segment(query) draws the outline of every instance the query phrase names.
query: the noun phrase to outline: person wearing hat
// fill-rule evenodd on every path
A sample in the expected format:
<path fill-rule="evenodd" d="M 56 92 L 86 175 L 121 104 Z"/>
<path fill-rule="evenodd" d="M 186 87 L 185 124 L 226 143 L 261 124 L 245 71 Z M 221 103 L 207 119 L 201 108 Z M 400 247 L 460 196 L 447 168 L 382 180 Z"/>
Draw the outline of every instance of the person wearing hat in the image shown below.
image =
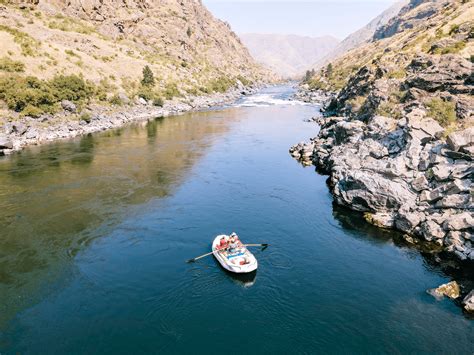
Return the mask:
<path fill-rule="evenodd" d="M 230 236 L 229 239 L 228 249 L 229 253 L 231 253 L 235 251 L 235 249 L 236 249 L 240 246 L 239 242 L 238 237 L 234 231 Z"/>

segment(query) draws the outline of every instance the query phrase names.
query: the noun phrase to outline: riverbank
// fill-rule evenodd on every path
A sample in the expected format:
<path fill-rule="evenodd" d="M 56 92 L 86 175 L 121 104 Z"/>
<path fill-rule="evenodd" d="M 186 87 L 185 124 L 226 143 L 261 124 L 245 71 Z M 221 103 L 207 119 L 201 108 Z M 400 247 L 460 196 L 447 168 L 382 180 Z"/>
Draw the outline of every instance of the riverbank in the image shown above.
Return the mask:
<path fill-rule="evenodd" d="M 55 115 L 44 115 L 38 118 L 28 117 L 18 117 L 12 120 L 0 122 L 0 155 L 7 155 L 20 150 L 27 146 L 40 144 L 121 127 L 129 123 L 159 117 L 165 117 L 193 111 L 205 110 L 214 107 L 230 104 L 242 97 L 256 92 L 261 87 L 243 87 L 233 89 L 225 93 L 219 93 L 203 96 L 194 96 L 166 101 L 162 107 L 155 106 L 142 99 L 138 99 L 127 105 L 111 105 L 107 106 L 94 104 L 88 106 L 80 114 L 76 112 L 76 108 L 63 105 L 64 110 Z"/>
<path fill-rule="evenodd" d="M 314 165 L 319 172 L 329 175 L 329 186 L 336 203 L 362 213 L 368 222 L 382 228 L 394 229 L 402 232 L 406 241 L 412 244 L 423 242 L 431 243 L 438 252 L 452 255 L 471 268 L 474 261 L 474 226 L 472 193 L 474 134 L 474 128 L 470 126 L 446 135 L 445 129 L 432 119 L 425 116 L 421 110 L 415 109 L 401 119 L 375 115 L 364 121 L 344 116 L 330 116 L 313 118 L 321 128 L 317 136 L 291 147 L 290 154 L 304 165 Z M 463 300 L 466 310 L 472 311 L 473 291 Z"/>

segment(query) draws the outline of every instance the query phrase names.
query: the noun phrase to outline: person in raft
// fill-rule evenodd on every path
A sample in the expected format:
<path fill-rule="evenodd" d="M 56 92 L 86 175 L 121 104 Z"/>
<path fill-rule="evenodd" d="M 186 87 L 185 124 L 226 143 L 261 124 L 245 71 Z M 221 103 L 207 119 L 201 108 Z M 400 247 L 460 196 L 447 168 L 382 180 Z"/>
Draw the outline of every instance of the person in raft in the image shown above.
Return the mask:
<path fill-rule="evenodd" d="M 228 244 L 229 244 L 225 237 L 222 237 L 219 242 L 219 245 L 217 247 L 220 251 L 224 251 L 228 248 Z"/>
<path fill-rule="evenodd" d="M 234 232 L 230 235 L 228 247 L 228 252 L 232 253 L 233 252 L 238 248 L 241 246 L 240 240 L 235 232 Z"/>

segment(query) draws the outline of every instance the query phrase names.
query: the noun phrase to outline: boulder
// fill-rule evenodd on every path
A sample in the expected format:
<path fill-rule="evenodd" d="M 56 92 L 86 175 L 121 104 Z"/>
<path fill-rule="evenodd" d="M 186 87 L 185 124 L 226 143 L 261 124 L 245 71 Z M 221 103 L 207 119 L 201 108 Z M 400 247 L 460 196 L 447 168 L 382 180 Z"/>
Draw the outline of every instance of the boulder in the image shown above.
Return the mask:
<path fill-rule="evenodd" d="M 352 122 L 345 121 L 341 121 L 336 124 L 335 130 L 335 134 L 336 144 L 341 144 L 346 142 L 350 140 L 357 140 L 362 136 L 363 132 L 364 123 L 360 121 L 350 121 Z"/>
<path fill-rule="evenodd" d="M 460 295 L 460 288 L 457 282 L 456 281 L 452 281 L 450 282 L 442 285 L 434 289 L 431 289 L 427 291 L 430 294 L 439 300 L 446 296 L 452 299 L 457 299 Z"/>
<path fill-rule="evenodd" d="M 364 213 L 364 218 L 367 222 L 379 227 L 384 228 L 393 228 L 394 224 L 394 218 L 393 214 L 389 213 L 374 213 L 376 214 L 368 213 Z"/>
<path fill-rule="evenodd" d="M 455 195 L 449 195 L 444 197 L 436 203 L 435 207 L 438 208 L 455 208 L 457 209 L 468 208 L 471 201 L 471 199 L 470 195 L 466 194 L 457 194 Z"/>
<path fill-rule="evenodd" d="M 474 228 L 474 219 L 471 212 L 465 212 L 457 214 L 453 215 L 443 223 L 443 226 L 444 230 L 455 231 L 462 230 L 470 228 Z"/>
<path fill-rule="evenodd" d="M 39 134 L 36 128 L 30 127 L 27 131 L 25 135 L 26 138 L 29 139 L 33 139 L 37 138 L 38 134 Z"/>
<path fill-rule="evenodd" d="M 67 111 L 74 113 L 75 113 L 77 109 L 76 105 L 72 102 L 68 100 L 62 100 L 61 103 L 62 108 Z"/>
<path fill-rule="evenodd" d="M 446 193 L 449 194 L 457 194 L 465 192 L 469 192 L 470 188 L 470 181 L 466 180 L 455 179 L 455 180 L 446 185 Z"/>
<path fill-rule="evenodd" d="M 423 130 L 419 129 L 411 129 L 409 132 L 409 134 L 412 139 L 420 141 L 423 144 L 427 143 L 433 139 L 433 137 L 429 134 Z"/>
<path fill-rule="evenodd" d="M 11 149 L 13 148 L 13 144 L 11 140 L 8 136 L 4 135 L 0 135 L 0 149 Z"/>
<path fill-rule="evenodd" d="M 474 127 L 470 127 L 464 130 L 452 133 L 447 137 L 447 143 L 451 149 L 451 150 L 456 151 L 457 151 L 466 146 L 468 146 L 474 144 Z"/>
<path fill-rule="evenodd" d="M 403 208 L 399 210 L 399 211 L 395 219 L 395 226 L 400 230 L 404 232 L 410 233 L 416 228 L 425 217 L 422 212 L 414 211 L 407 211 Z"/>
<path fill-rule="evenodd" d="M 432 220 L 427 220 L 421 224 L 421 228 L 420 231 L 426 241 L 432 241 L 436 239 L 440 239 L 444 238 L 445 234 L 446 234 L 445 231 L 441 228 L 439 224 Z"/>
<path fill-rule="evenodd" d="M 474 155 L 474 145 L 468 145 L 470 146 L 466 146 L 461 149 L 463 152 L 471 156 L 471 159 Z"/>
<path fill-rule="evenodd" d="M 353 209 L 360 211 L 371 211 L 384 212 L 398 209 L 404 204 L 410 201 L 415 202 L 416 196 L 408 187 L 404 182 L 395 180 L 391 178 L 386 178 L 376 173 L 354 169 L 340 168 L 342 169 L 333 169 L 332 179 L 334 186 L 333 190 L 337 202 L 344 205 L 349 205 Z"/>
<path fill-rule="evenodd" d="M 12 131 L 18 134 L 19 135 L 23 135 L 26 131 L 28 127 L 23 123 L 19 122 L 13 122 L 12 125 Z"/>
<path fill-rule="evenodd" d="M 463 299 L 462 303 L 464 307 L 465 310 L 469 312 L 474 312 L 474 289 L 469 292 L 469 294 Z"/>
<path fill-rule="evenodd" d="M 438 181 L 444 181 L 448 180 L 451 174 L 453 166 L 452 165 L 442 164 L 438 165 L 437 165 L 432 168 L 433 177 Z"/>
<path fill-rule="evenodd" d="M 465 247 L 466 241 L 469 236 L 469 233 L 465 232 L 455 231 L 450 231 L 446 236 L 443 241 L 443 245 L 447 248 L 448 251 L 454 251 L 455 249 L 462 250 L 466 249 Z"/>
<path fill-rule="evenodd" d="M 130 103 L 130 99 L 129 98 L 124 92 L 120 92 L 118 95 L 118 97 L 123 104 L 128 104 Z"/>
<path fill-rule="evenodd" d="M 421 175 L 413 180 L 411 184 L 411 185 L 414 190 L 419 192 L 428 188 L 428 181 L 425 176 L 426 175 Z"/>
<path fill-rule="evenodd" d="M 443 150 L 442 154 L 444 156 L 454 160 L 458 160 L 471 161 L 472 159 L 471 155 L 460 151 L 444 150 Z"/>
<path fill-rule="evenodd" d="M 429 118 L 425 118 L 422 122 L 422 124 L 421 129 L 428 134 L 434 138 L 439 138 L 443 135 L 444 131 L 444 129 L 438 122 L 433 119 Z"/>

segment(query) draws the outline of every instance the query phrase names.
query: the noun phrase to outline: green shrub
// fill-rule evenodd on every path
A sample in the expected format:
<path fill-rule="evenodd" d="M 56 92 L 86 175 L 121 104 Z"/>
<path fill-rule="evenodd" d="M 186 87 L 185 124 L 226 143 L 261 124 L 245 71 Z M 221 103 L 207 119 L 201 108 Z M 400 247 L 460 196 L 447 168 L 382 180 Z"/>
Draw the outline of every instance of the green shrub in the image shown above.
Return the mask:
<path fill-rule="evenodd" d="M 378 105 L 375 111 L 376 114 L 378 115 L 395 118 L 396 119 L 400 119 L 402 118 L 402 114 L 398 106 L 394 103 L 390 101 L 384 101 Z"/>
<path fill-rule="evenodd" d="M 439 98 L 432 98 L 426 105 L 428 108 L 428 115 L 440 123 L 440 125 L 445 127 L 452 123 L 456 122 L 456 117 L 455 102 L 445 101 Z"/>
<path fill-rule="evenodd" d="M 43 113 L 53 113 L 57 111 L 61 100 L 68 100 L 73 101 L 79 104 L 88 99 L 93 95 L 94 91 L 92 86 L 76 75 L 64 76 L 57 76 L 48 81 L 29 76 L 9 75 L 11 76 L 0 77 L 0 99 L 6 103 L 9 109 L 20 112 L 24 115 L 28 115 L 37 116 Z"/>
<path fill-rule="evenodd" d="M 88 123 L 90 123 L 90 122 L 92 118 L 90 113 L 89 112 L 86 112 L 82 113 L 79 117 L 79 119 Z"/>
<path fill-rule="evenodd" d="M 25 64 L 19 61 L 15 61 L 7 57 L 2 57 L 4 58 L 0 58 L 0 69 L 1 71 L 10 72 L 23 72 L 25 68 Z"/>
<path fill-rule="evenodd" d="M 85 24 L 80 21 L 71 18 L 67 18 L 63 16 L 62 17 L 54 16 L 58 21 L 53 21 L 48 24 L 49 29 L 55 29 L 67 32 L 75 32 L 83 34 L 90 34 L 95 32 L 95 28 L 91 26 Z"/>
<path fill-rule="evenodd" d="M 46 82 L 32 76 L 22 77 L 14 75 L 0 78 L 0 99 L 6 102 L 8 108 L 18 112 L 22 112 L 28 106 L 36 107 L 44 112 L 50 112 L 54 111 L 54 105 L 57 100 L 55 98 L 52 89 Z M 28 110 L 33 111 L 30 107 Z"/>
<path fill-rule="evenodd" d="M 238 80 L 245 86 L 247 87 L 248 86 L 252 85 L 253 82 L 250 80 L 241 75 L 239 75 L 235 78 Z"/>
<path fill-rule="evenodd" d="M 64 51 L 67 55 L 72 56 L 79 57 L 79 58 L 81 57 L 72 50 L 67 49 Z"/>
<path fill-rule="evenodd" d="M 456 25 L 452 25 L 449 32 L 449 35 L 451 35 L 458 32 L 460 27 L 458 24 L 454 24 Z"/>
<path fill-rule="evenodd" d="M 35 51 L 39 48 L 41 42 L 39 42 L 30 36 L 26 33 L 18 30 L 19 29 L 12 28 L 8 26 L 0 24 L 0 30 L 8 33 L 13 36 L 14 42 L 20 45 L 22 52 L 23 56 L 34 56 L 36 55 Z"/>
<path fill-rule="evenodd" d="M 41 108 L 33 106 L 34 105 L 29 104 L 21 111 L 21 115 L 24 116 L 36 117 L 40 117 L 44 112 Z"/>
<path fill-rule="evenodd" d="M 153 105 L 156 106 L 163 107 L 164 103 L 164 100 L 160 97 L 156 97 L 153 101 Z"/>
<path fill-rule="evenodd" d="M 395 70 L 388 72 L 387 76 L 391 79 L 402 79 L 406 77 L 406 71 L 402 69 L 397 69 L 399 70 Z"/>
<path fill-rule="evenodd" d="M 165 98 L 169 100 L 173 98 L 173 97 L 177 97 L 181 96 L 180 91 L 179 91 L 176 83 L 174 83 L 170 82 L 169 84 L 168 82 L 165 88 L 164 93 Z"/>
<path fill-rule="evenodd" d="M 436 47 L 432 46 L 430 50 L 431 54 L 449 54 L 454 53 L 452 54 L 458 53 L 466 47 L 466 42 L 464 41 L 459 41 L 447 47 Z"/>
<path fill-rule="evenodd" d="M 143 77 L 141 81 L 141 84 L 144 86 L 154 86 L 155 84 L 154 74 L 148 65 L 146 65 L 143 69 Z"/>
<path fill-rule="evenodd" d="M 117 95 L 119 94 L 116 94 L 112 96 L 109 101 L 112 105 L 122 106 L 123 104 L 123 103 L 119 96 Z"/>
<path fill-rule="evenodd" d="M 223 93 L 227 91 L 233 86 L 237 83 L 233 80 L 227 77 L 222 76 L 209 82 L 208 81 L 207 87 L 209 92 L 219 92 Z"/>
<path fill-rule="evenodd" d="M 156 94 L 153 89 L 147 86 L 141 86 L 138 91 L 137 94 L 137 96 L 142 98 L 148 101 L 151 100 L 152 100 L 155 98 Z"/>
<path fill-rule="evenodd" d="M 63 100 L 78 101 L 82 101 L 87 99 L 91 97 L 94 93 L 94 89 L 92 85 L 87 83 L 80 77 L 76 75 L 70 75 L 66 76 L 60 75 L 53 78 L 50 82 L 51 87 L 54 89 L 55 96 L 59 101 Z"/>

